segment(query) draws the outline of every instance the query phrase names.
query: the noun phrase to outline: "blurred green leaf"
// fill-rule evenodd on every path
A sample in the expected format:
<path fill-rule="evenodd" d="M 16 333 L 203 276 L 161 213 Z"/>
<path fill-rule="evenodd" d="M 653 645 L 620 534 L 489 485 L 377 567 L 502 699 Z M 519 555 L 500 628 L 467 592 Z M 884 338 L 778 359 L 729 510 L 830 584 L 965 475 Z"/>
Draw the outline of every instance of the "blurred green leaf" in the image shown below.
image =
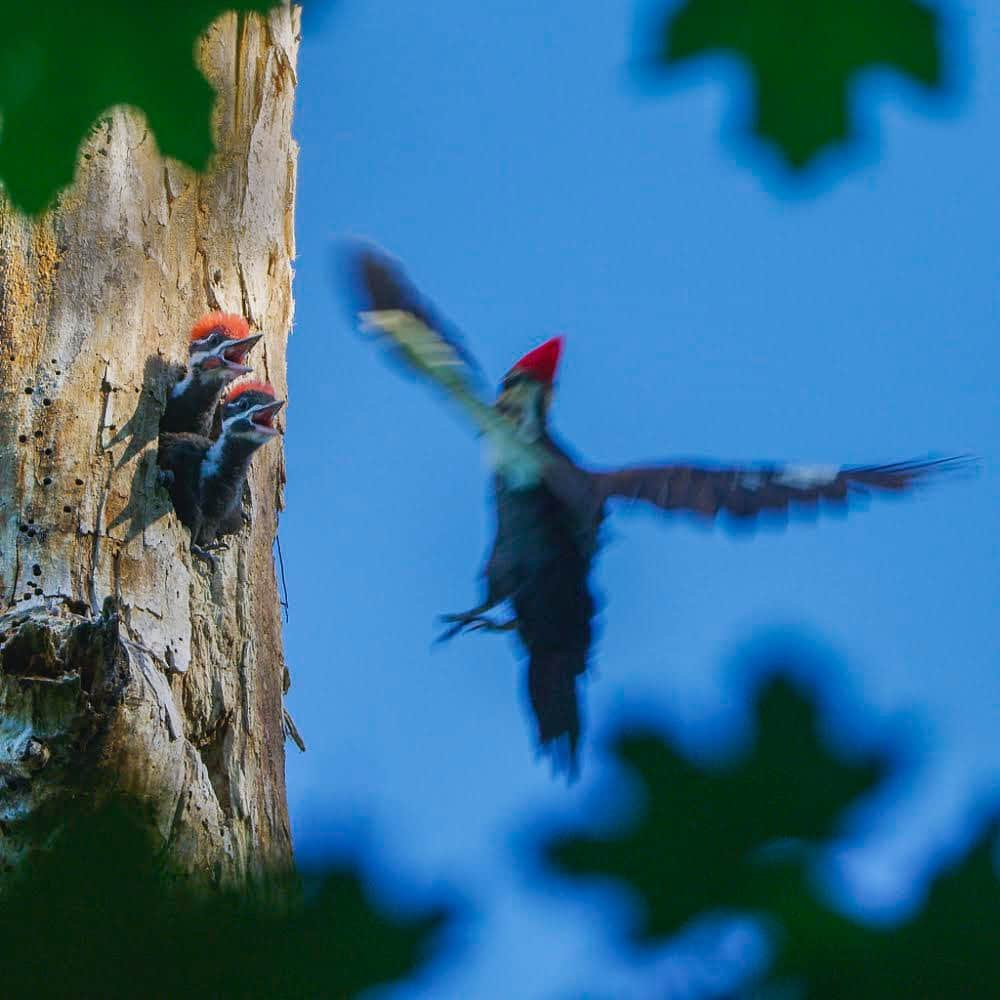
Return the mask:
<path fill-rule="evenodd" d="M 60 189 L 72 182 L 78 146 L 100 115 L 116 104 L 133 105 L 144 112 L 162 153 L 202 170 L 212 153 L 211 114 L 215 94 L 194 63 L 196 39 L 226 10 L 266 12 L 277 0 L 183 0 L 170 4 L 144 3 L 131 0 L 103 0 L 99 3 L 83 3 L 78 0 L 40 0 L 34 3 L 0 0 L 0 177 L 10 201 L 22 211 L 36 213 L 44 209 Z"/>
<path fill-rule="evenodd" d="M 350 871 L 338 870 L 322 875 L 317 891 L 302 894 L 294 879 L 263 883 L 240 893 L 195 889 L 188 878 L 172 873 L 148 834 L 149 824 L 135 805 L 117 803 L 99 812 L 66 818 L 55 844 L 38 853 L 25 868 L 0 879 L 0 948 L 4 997 L 323 997 L 348 998 L 371 987 L 408 976 L 426 961 L 451 913 L 442 906 L 407 919 L 390 917 L 370 903 L 360 880 Z"/>
<path fill-rule="evenodd" d="M 645 788 L 645 802 L 624 828 L 599 837 L 574 835 L 556 838 L 545 847 L 548 863 L 560 873 L 572 877 L 602 875 L 625 883 L 641 897 L 644 913 L 632 936 L 641 943 L 668 936 L 702 911 L 745 907 L 755 901 L 755 856 L 765 847 L 787 837 L 816 843 L 834 835 L 842 811 L 881 782 L 890 766 L 884 758 L 848 763 L 832 757 L 820 738 L 816 709 L 785 680 L 775 679 L 760 691 L 757 701 L 757 740 L 750 754 L 723 767 L 705 768 L 689 761 L 652 734 L 625 733 L 612 748 L 619 761 Z"/>
<path fill-rule="evenodd" d="M 995 862 L 996 828 L 989 830 L 963 861 L 937 876 L 922 910 L 912 919 L 890 928 L 858 924 L 826 905 L 804 866 L 796 864 L 768 866 L 759 872 L 758 895 L 765 914 L 776 923 L 777 954 L 765 987 L 792 980 L 804 985 L 803 995 L 810 1000 L 882 1000 L 889 997 L 922 998 L 996 998 L 1000 993 L 1000 889 Z"/>
<path fill-rule="evenodd" d="M 754 92 L 753 116 L 747 127 L 760 139 L 774 144 L 792 169 L 804 168 L 826 147 L 850 140 L 855 130 L 850 104 L 850 87 L 858 72 L 874 67 L 887 67 L 930 89 L 943 90 L 940 19 L 922 0 L 687 0 L 666 16 L 654 55 L 657 65 L 671 68 L 713 51 L 724 51 L 746 62 Z"/>

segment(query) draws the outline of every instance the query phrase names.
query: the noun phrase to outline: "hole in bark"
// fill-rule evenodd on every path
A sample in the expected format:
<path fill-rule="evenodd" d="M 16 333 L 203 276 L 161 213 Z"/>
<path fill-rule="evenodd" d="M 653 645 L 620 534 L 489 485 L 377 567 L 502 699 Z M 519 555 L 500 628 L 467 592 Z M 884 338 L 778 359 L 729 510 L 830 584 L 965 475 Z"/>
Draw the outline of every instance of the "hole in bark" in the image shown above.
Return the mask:
<path fill-rule="evenodd" d="M 29 395 L 33 394 L 34 390 L 31 386 L 25 388 L 25 393 Z"/>
<path fill-rule="evenodd" d="M 47 407 L 51 405 L 51 400 L 47 398 L 43 398 L 43 406 Z"/>
<path fill-rule="evenodd" d="M 34 518 L 29 518 L 27 522 L 30 526 L 35 524 L 35 522 Z"/>
<path fill-rule="evenodd" d="M 53 449 L 50 447 L 48 447 L 44 449 L 44 454 L 50 457 L 53 453 Z"/>
<path fill-rule="evenodd" d="M 44 477 L 42 481 L 43 486 L 46 486 L 51 485 L 52 481 L 51 477 Z"/>
<path fill-rule="evenodd" d="M 42 437 L 43 436 L 43 432 L 39 430 L 34 432 L 34 437 L 37 439 Z"/>
<path fill-rule="evenodd" d="M 25 592 L 23 596 L 24 601 L 25 600 L 30 600 L 32 596 L 33 595 L 29 592 Z"/>
<path fill-rule="evenodd" d="M 27 531 L 28 537 L 32 538 L 36 536 L 36 532 L 34 528 L 29 528 Z"/>
<path fill-rule="evenodd" d="M 83 479 L 77 478 L 75 482 L 77 486 L 82 486 L 84 483 Z"/>
<path fill-rule="evenodd" d="M 23 444 L 27 442 L 28 438 L 27 439 L 27 435 L 22 434 L 18 436 L 18 441 Z"/>
<path fill-rule="evenodd" d="M 2 672 L 10 676 L 55 678 L 64 673 L 58 657 L 52 633 L 46 627 L 30 621 L 22 625 L 14 635 L 6 643 L 2 652 Z M 26 593 L 24 599 L 29 600 L 31 595 Z"/>
<path fill-rule="evenodd" d="M 34 564 L 32 568 L 32 572 L 35 577 L 41 575 L 41 568 L 39 564 Z"/>
<path fill-rule="evenodd" d="M 67 505 L 63 507 L 63 512 L 66 513 L 72 513 L 72 508 Z"/>

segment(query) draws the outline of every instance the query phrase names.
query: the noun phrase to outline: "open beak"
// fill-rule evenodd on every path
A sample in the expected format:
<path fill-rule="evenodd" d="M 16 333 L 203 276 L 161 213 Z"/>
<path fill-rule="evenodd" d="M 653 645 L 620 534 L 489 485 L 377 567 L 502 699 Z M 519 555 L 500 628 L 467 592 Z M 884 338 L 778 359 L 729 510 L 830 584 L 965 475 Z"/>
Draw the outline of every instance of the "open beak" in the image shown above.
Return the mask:
<path fill-rule="evenodd" d="M 248 416 L 255 429 L 266 434 L 276 435 L 280 433 L 279 429 L 274 426 L 273 419 L 284 405 L 284 400 L 277 400 L 271 403 L 263 404 L 254 407 L 249 411 Z"/>
<path fill-rule="evenodd" d="M 263 338 L 262 333 L 243 338 L 227 340 L 220 345 L 214 353 L 225 367 L 236 375 L 248 374 L 253 369 L 243 364 L 244 359 L 255 344 Z"/>

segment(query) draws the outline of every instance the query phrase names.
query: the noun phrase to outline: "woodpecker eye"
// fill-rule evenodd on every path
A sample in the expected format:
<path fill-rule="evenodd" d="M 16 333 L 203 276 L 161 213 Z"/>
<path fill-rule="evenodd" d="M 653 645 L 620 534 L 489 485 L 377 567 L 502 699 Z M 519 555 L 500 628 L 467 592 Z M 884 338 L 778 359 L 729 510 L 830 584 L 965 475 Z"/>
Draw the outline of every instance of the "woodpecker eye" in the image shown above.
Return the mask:
<path fill-rule="evenodd" d="M 204 337 L 196 341 L 192 341 L 189 346 L 189 354 L 210 351 L 216 348 L 224 339 L 221 331 L 216 330 Z"/>

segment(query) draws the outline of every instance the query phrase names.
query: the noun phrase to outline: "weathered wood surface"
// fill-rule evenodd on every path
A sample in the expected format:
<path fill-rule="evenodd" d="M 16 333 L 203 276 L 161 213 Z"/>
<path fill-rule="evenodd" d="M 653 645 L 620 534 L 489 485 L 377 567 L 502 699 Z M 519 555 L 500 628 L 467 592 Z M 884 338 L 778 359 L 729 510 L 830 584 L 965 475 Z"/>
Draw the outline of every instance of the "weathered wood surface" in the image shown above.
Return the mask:
<path fill-rule="evenodd" d="M 219 92 L 215 125 L 219 154 L 203 176 L 161 158 L 142 115 L 121 108 L 109 112 L 84 144 L 74 185 L 42 219 L 29 221 L 0 204 L 0 862 L 13 863 L 55 820 L 66 794 L 102 794 L 111 787 L 147 795 L 177 864 L 225 881 L 290 863 L 290 836 L 285 797 L 282 710 L 284 667 L 279 602 L 271 548 L 285 483 L 282 447 L 273 443 L 257 453 L 250 478 L 252 523 L 220 554 L 217 572 L 188 554 L 189 537 L 157 481 L 156 442 L 160 414 L 193 321 L 211 308 L 239 312 L 266 337 L 251 356 L 256 376 L 267 378 L 286 399 L 285 347 L 293 310 L 291 291 L 296 150 L 291 131 L 300 12 L 285 5 L 267 17 L 224 15 L 200 43 L 200 64 Z"/>

